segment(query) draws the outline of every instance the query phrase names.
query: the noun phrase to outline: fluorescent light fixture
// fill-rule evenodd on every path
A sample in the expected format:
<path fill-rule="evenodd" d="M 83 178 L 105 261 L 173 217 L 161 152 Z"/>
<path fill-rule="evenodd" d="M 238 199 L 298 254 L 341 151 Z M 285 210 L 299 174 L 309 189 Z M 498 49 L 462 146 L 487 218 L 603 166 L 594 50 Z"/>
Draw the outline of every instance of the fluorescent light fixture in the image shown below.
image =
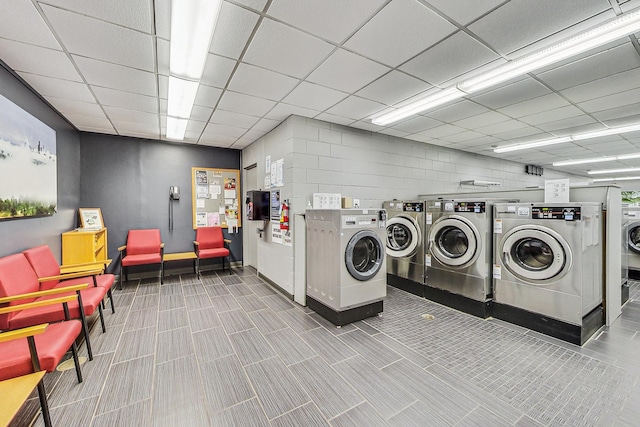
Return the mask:
<path fill-rule="evenodd" d="M 640 124 L 636 124 L 617 128 L 613 128 L 597 131 L 572 135 L 572 139 L 576 141 L 579 140 L 589 139 L 604 136 L 619 134 L 636 131 L 640 131 Z"/>
<path fill-rule="evenodd" d="M 587 173 L 591 175 L 602 174 L 617 173 L 636 172 L 640 172 L 640 168 L 621 168 L 619 169 L 600 170 L 598 171 L 588 171 Z"/>
<path fill-rule="evenodd" d="M 431 109 L 456 99 L 462 98 L 465 94 L 454 87 L 450 87 L 450 88 L 442 90 L 434 94 L 429 95 L 423 98 L 396 110 L 373 118 L 372 123 L 377 125 L 384 126 L 400 120 L 423 111 Z"/>
<path fill-rule="evenodd" d="M 611 161 L 633 159 L 640 158 L 640 153 L 634 153 L 632 154 L 620 155 L 616 156 L 604 157 L 593 158 L 574 160 L 555 162 L 551 164 L 554 166 L 566 166 L 583 164 L 594 163 L 607 162 Z"/>
<path fill-rule="evenodd" d="M 167 118 L 167 122 L 166 137 L 170 139 L 179 140 L 183 140 L 185 135 L 188 122 L 188 119 L 184 118 L 180 118 L 168 116 Z"/>
<path fill-rule="evenodd" d="M 187 120 L 190 116 L 200 80 L 202 77 L 215 27 L 221 6 L 222 0 L 172 0 L 171 17 L 170 70 L 168 97 L 167 138 L 182 140 L 186 131 Z"/>
<path fill-rule="evenodd" d="M 170 116 L 189 119 L 191 113 L 199 85 L 199 82 L 186 80 L 171 76 L 169 78 L 168 99 L 167 114 Z"/>
<path fill-rule="evenodd" d="M 172 0 L 171 15 L 170 69 L 170 74 L 199 81 L 202 76 L 212 38 L 222 1 L 218 0 Z"/>
<path fill-rule="evenodd" d="M 640 176 L 634 176 L 630 177 L 621 177 L 613 178 L 615 177 L 594 179 L 593 181 L 596 182 L 615 181 L 619 181 L 636 180 L 640 180 Z"/>
<path fill-rule="evenodd" d="M 560 138 L 556 138 L 526 143 L 515 144 L 498 147 L 493 150 L 496 153 L 502 153 L 521 150 L 526 149 L 535 148 L 545 146 L 558 144 L 566 142 L 571 141 L 571 137 L 564 137 Z"/>
<path fill-rule="evenodd" d="M 640 31 L 640 8 L 601 25 L 525 56 L 514 60 L 476 76 L 460 82 L 453 86 L 443 90 L 446 94 L 440 97 L 436 94 L 401 108 L 395 112 L 372 119 L 373 124 L 386 125 L 414 114 L 422 112 L 461 97 L 487 88 L 579 54 L 634 33 Z M 463 91 L 462 95 L 456 92 Z M 454 92 L 457 96 L 451 96 Z M 398 113 L 396 117 L 393 113 Z"/>

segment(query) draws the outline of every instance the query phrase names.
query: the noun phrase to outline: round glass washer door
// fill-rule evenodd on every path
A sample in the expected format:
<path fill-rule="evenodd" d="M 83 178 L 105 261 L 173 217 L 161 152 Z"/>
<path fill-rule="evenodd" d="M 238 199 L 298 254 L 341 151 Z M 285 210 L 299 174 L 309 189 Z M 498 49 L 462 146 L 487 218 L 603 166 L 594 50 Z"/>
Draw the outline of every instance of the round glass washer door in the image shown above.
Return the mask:
<path fill-rule="evenodd" d="M 502 263 L 507 270 L 517 277 L 530 283 L 540 282 L 544 283 L 551 280 L 556 280 L 562 277 L 569 271 L 572 264 L 572 253 L 567 241 L 556 232 L 543 226 L 519 226 L 506 233 L 500 245 Z"/>
<path fill-rule="evenodd" d="M 368 230 L 362 230 L 354 234 L 347 244 L 345 252 L 345 264 L 347 269 L 351 276 L 358 280 L 363 281 L 369 280 L 375 276 L 381 268 L 384 260 L 384 245 L 382 241 L 375 232 Z"/>
<path fill-rule="evenodd" d="M 636 222 L 629 225 L 628 240 L 628 244 L 630 249 L 636 253 L 640 253 L 640 223 Z"/>
<path fill-rule="evenodd" d="M 387 220 L 387 235 L 386 254 L 392 257 L 400 258 L 412 256 L 421 243 L 422 238 L 418 224 L 413 218 L 400 215 Z"/>
<path fill-rule="evenodd" d="M 477 259 L 479 252 L 479 232 L 473 223 L 464 217 L 457 215 L 452 215 L 437 219 L 432 225 L 429 231 L 429 250 L 432 256 L 436 258 L 441 264 L 451 267 L 463 268 L 472 263 Z"/>

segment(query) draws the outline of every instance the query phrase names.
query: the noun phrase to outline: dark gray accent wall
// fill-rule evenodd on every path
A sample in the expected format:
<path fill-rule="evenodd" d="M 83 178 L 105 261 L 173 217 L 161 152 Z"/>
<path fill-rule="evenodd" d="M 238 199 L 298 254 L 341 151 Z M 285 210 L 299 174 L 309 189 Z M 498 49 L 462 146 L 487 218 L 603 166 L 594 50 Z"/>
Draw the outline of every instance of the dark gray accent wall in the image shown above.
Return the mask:
<path fill-rule="evenodd" d="M 80 140 L 79 133 L 17 78 L 0 64 L 0 94 L 14 103 L 56 131 L 57 169 L 57 213 L 49 217 L 8 220 L 0 221 L 0 257 L 24 250 L 31 247 L 43 244 L 49 245 L 60 262 L 61 254 L 61 233 L 75 227 L 75 218 L 80 198 Z M 16 180 L 31 178 L 27 176 L 15 176 Z M 0 186 L 10 186 L 11 182 L 0 182 Z"/>
<path fill-rule="evenodd" d="M 241 151 L 188 144 L 175 144 L 150 140 L 81 132 L 81 207 L 101 208 L 105 225 L 108 229 L 109 256 L 117 266 L 118 246 L 125 245 L 128 229 L 159 228 L 165 245 L 165 253 L 192 251 L 195 235 L 192 219 L 192 198 L 191 167 L 241 169 Z M 229 234 L 225 229 L 225 237 L 231 239 L 232 261 L 240 261 L 242 257 L 242 233 L 241 228 L 237 234 Z M 172 184 L 180 187 L 181 197 L 179 201 L 169 202 L 169 188 Z M 169 203 L 173 203 L 174 231 L 169 231 Z"/>

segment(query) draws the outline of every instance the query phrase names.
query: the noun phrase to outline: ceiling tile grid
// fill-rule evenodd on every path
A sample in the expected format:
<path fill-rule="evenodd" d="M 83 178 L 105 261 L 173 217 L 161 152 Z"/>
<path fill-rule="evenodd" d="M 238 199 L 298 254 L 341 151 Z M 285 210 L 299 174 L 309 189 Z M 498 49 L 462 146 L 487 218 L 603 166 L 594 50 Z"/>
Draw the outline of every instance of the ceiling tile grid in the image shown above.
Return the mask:
<path fill-rule="evenodd" d="M 598 24 L 621 13 L 640 9 L 640 0 L 619 2 L 619 7 L 608 0 L 474 0 L 271 0 L 224 0 L 184 142 L 211 146 L 243 148 L 294 114 L 391 136 L 507 159 L 539 163 L 549 168 L 554 160 L 619 154 L 640 150 L 640 138 L 633 134 L 606 142 L 600 138 L 518 152 L 495 154 L 494 146 L 523 142 L 640 122 L 640 51 L 636 37 L 620 39 L 599 48 L 387 126 L 373 125 L 370 117 L 439 90 L 516 57 Z M 91 3 L 83 0 L 0 0 L 0 60 L 80 130 L 164 140 L 170 48 L 171 0 L 115 0 Z M 565 169 L 584 174 L 589 167 L 582 165 Z M 608 168 L 627 163 L 610 161 Z"/>

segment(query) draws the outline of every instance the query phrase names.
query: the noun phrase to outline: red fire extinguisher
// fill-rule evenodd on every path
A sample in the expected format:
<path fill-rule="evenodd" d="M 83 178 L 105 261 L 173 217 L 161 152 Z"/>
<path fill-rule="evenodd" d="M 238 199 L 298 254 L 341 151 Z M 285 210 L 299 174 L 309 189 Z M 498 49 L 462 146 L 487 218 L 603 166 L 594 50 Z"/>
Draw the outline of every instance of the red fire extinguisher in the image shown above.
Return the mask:
<path fill-rule="evenodd" d="M 281 210 L 280 221 L 280 229 L 283 230 L 289 230 L 289 208 L 287 204 L 286 199 L 282 204 Z"/>

